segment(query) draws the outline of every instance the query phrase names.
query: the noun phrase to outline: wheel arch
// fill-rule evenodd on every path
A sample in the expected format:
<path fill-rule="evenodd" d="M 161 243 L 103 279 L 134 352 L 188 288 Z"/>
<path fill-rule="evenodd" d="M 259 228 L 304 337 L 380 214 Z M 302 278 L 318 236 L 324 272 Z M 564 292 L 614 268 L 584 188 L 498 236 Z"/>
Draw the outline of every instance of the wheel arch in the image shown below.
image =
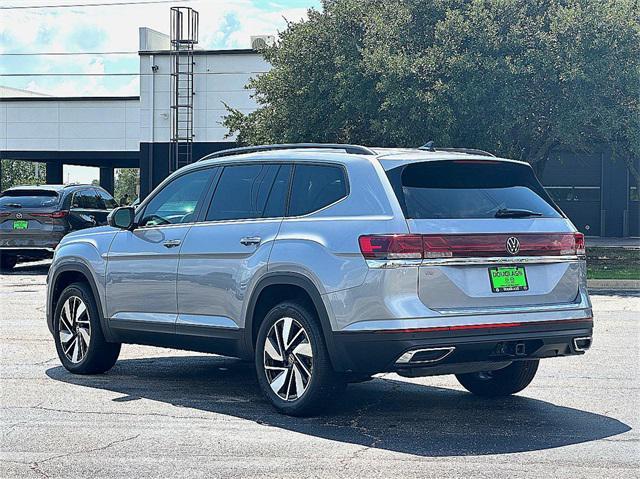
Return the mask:
<path fill-rule="evenodd" d="M 55 314 L 56 300 L 65 288 L 69 285 L 76 282 L 84 282 L 88 284 L 91 290 L 100 315 L 100 322 L 105 339 L 109 341 L 113 339 L 105 316 L 101 298 L 98 291 L 97 285 L 89 268 L 85 265 L 81 263 L 72 263 L 70 264 L 64 264 L 57 267 L 50 280 L 51 281 L 50 294 L 47 300 L 49 302 L 48 307 L 47 324 L 50 331 L 53 335 L 53 319 Z"/>
<path fill-rule="evenodd" d="M 263 293 L 269 290 L 274 291 L 274 287 L 295 288 L 304 292 L 314 308 L 318 316 L 332 364 L 336 371 L 342 371 L 343 361 L 340 360 L 333 336 L 333 332 L 327 310 L 319 292 L 311 280 L 302 274 L 289 272 L 285 273 L 279 272 L 265 275 L 256 285 L 251 294 L 248 304 L 245 317 L 244 340 L 243 348 L 247 359 L 253 358 L 255 351 L 255 335 L 261 321 L 260 314 L 267 311 L 261 310 L 259 302 L 264 300 Z M 295 295 L 286 295 L 270 300 L 267 304 L 274 305 L 283 300 L 295 299 Z"/>

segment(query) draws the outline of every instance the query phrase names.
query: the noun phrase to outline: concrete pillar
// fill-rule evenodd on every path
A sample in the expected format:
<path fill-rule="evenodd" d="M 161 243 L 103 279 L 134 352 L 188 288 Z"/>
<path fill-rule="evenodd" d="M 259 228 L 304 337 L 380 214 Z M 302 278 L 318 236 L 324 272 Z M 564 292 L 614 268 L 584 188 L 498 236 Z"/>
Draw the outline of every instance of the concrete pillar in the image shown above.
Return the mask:
<path fill-rule="evenodd" d="M 100 167 L 100 173 L 99 180 L 100 186 L 113 195 L 114 193 L 114 167 Z"/>
<path fill-rule="evenodd" d="M 46 184 L 63 184 L 63 167 L 62 162 L 56 161 L 46 161 Z"/>
<path fill-rule="evenodd" d="M 140 196 L 142 200 L 159 184 L 169 175 L 169 163 L 170 143 L 140 143 Z"/>

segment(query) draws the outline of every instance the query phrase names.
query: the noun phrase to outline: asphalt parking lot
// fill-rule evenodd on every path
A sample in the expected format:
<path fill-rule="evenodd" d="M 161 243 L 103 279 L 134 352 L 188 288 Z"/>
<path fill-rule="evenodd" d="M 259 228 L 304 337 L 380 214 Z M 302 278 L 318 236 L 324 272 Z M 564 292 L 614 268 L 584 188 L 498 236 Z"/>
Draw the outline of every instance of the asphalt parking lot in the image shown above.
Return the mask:
<path fill-rule="evenodd" d="M 46 263 L 18 266 L 13 274 L 0 276 L 0 477 L 115 477 L 138 478 L 177 477 L 276 477 L 280 478 L 337 477 L 564 477 L 638 477 L 640 473 L 640 416 L 639 391 L 640 295 L 609 292 L 592 295 L 595 311 L 595 345 L 584 357 L 544 360 L 532 385 L 518 396 L 496 400 L 481 400 L 463 391 L 452 376 L 406 380 L 390 373 L 365 384 L 351 385 L 341 402 L 323 417 L 299 419 L 277 415 L 260 395 L 251 365 L 233 359 L 160 348 L 124 346 L 119 362 L 108 374 L 97 376 L 72 376 L 60 366 L 44 318 Z"/>

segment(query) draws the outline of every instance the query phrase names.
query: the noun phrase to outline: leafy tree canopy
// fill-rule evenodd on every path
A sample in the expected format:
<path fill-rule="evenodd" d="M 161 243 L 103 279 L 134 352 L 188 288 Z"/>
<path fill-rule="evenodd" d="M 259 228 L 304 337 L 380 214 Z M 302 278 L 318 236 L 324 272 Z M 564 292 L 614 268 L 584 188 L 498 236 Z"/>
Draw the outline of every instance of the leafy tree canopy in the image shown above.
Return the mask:
<path fill-rule="evenodd" d="M 120 203 L 127 193 L 129 204 L 130 204 L 138 197 L 139 185 L 139 169 L 135 168 L 121 168 L 116 170 L 114 190 L 114 198 Z"/>
<path fill-rule="evenodd" d="M 0 192 L 13 186 L 32 185 L 46 184 L 46 163 L 41 163 L 36 166 L 36 162 L 30 162 L 19 160 L 0 160 Z"/>
<path fill-rule="evenodd" d="M 247 87 L 253 89 L 260 108 L 248 114 L 231 109 L 223 124 L 244 144 L 313 141 L 415 147 L 433 139 L 436 145 L 482 148 L 543 167 L 552 149 L 565 148 L 577 151 L 591 151 L 599 144 L 610 144 L 633 171 L 633 159 L 640 157 L 640 24 L 638 0 L 326 0 L 322 12 L 310 10 L 308 20 L 289 24 L 276 45 L 263 51 L 273 69 L 251 80 Z"/>

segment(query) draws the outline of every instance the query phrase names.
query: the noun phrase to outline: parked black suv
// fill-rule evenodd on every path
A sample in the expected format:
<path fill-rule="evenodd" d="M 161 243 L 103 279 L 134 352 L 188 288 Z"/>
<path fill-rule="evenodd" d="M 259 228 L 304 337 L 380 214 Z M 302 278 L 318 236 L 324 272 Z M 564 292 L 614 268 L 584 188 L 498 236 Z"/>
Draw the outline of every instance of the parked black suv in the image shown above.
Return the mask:
<path fill-rule="evenodd" d="M 0 270 L 11 270 L 19 259 L 39 259 L 51 257 L 55 248 L 62 238 L 71 231 L 105 224 L 108 213 L 118 205 L 110 194 L 98 186 L 73 184 L 65 185 L 24 186 L 9 188 L 0 194 Z"/>

